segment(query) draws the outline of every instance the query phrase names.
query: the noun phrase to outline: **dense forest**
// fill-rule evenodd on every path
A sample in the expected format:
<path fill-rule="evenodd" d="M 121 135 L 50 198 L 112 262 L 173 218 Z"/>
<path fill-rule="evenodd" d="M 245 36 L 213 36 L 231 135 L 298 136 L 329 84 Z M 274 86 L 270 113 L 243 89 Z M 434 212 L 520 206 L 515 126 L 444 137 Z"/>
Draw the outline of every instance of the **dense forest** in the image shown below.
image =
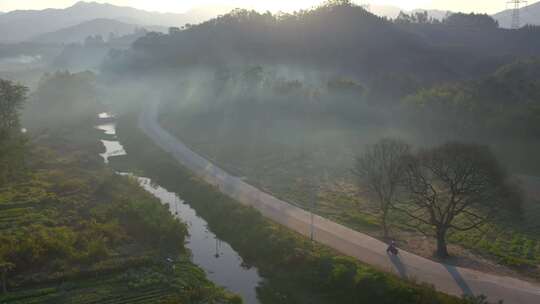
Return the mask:
<path fill-rule="evenodd" d="M 119 72 L 160 70 L 195 67 L 217 67 L 225 65 L 251 64 L 262 65 L 266 64 L 285 65 L 290 69 L 296 67 L 352 75 L 363 80 L 395 73 L 407 76 L 413 76 L 423 82 L 432 83 L 436 81 L 469 78 L 491 72 L 501 63 L 510 61 L 518 56 L 529 56 L 538 54 L 540 46 L 537 42 L 538 29 L 527 27 L 516 32 L 485 25 L 485 18 L 492 19 L 486 15 L 450 15 L 447 21 L 440 24 L 391 21 L 374 15 L 348 1 L 331 1 L 315 9 L 302 11 L 291 14 L 262 14 L 254 11 L 238 10 L 195 26 L 190 26 L 181 31 L 171 30 L 169 34 L 150 33 L 134 43 L 132 50 L 112 54 L 111 59 L 104 64 L 105 69 Z"/>

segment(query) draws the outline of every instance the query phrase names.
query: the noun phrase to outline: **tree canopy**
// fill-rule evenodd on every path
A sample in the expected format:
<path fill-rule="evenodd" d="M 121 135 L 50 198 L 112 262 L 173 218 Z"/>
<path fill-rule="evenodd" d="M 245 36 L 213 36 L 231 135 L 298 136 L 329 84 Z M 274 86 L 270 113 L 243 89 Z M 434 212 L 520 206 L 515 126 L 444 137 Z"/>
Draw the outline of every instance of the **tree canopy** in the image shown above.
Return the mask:
<path fill-rule="evenodd" d="M 24 151 L 24 137 L 21 132 L 20 117 L 20 111 L 26 98 L 27 89 L 24 87 L 5 80 L 0 79 L 0 186 L 22 173 L 20 169 L 23 167 Z"/>
<path fill-rule="evenodd" d="M 38 87 L 32 95 L 23 114 L 23 120 L 26 126 L 30 129 L 48 129 L 69 128 L 76 126 L 94 119 L 98 113 L 98 105 L 95 75 L 90 72 L 72 73 L 67 72 L 58 72 L 51 74 L 46 74 L 41 80 Z"/>
<path fill-rule="evenodd" d="M 26 98 L 27 88 L 24 87 L 5 80 L 0 79 L 0 141 L 6 140 L 14 130 L 19 131 L 20 126 L 19 113 Z"/>
<path fill-rule="evenodd" d="M 540 60 L 525 60 L 501 67 L 493 74 L 482 79 L 455 84 L 443 85 L 421 90 L 417 93 L 407 98 L 406 102 L 415 107 L 418 112 L 418 119 L 445 132 L 452 132 L 458 135 L 467 137 L 473 135 L 492 136 L 508 136 L 522 138 L 537 138 L 540 134 Z"/>

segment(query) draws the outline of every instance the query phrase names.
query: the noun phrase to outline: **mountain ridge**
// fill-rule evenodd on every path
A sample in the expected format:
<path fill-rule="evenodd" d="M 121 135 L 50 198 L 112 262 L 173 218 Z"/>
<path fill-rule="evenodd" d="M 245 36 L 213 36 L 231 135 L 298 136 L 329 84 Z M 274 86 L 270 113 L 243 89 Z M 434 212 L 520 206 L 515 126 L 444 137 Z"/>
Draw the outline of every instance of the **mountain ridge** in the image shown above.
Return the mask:
<path fill-rule="evenodd" d="M 520 13 L 521 21 L 522 25 L 540 25 L 540 1 L 531 4 L 527 6 L 520 9 Z M 508 9 L 495 14 L 491 16 L 498 21 L 500 26 L 504 28 L 510 28 L 512 24 L 512 14 L 513 10 Z"/>
<path fill-rule="evenodd" d="M 91 20 L 103 18 L 106 19 L 113 19 L 121 22 L 144 26 L 181 26 L 187 23 L 198 23 L 214 17 L 219 12 L 212 9 L 204 8 L 197 8 L 183 14 L 150 12 L 125 6 L 118 6 L 110 4 L 104 4 L 93 2 L 83 2 L 81 1 L 68 8 L 62 9 L 26 10 L 16 10 L 0 15 L 0 41 L 5 42 L 19 42 L 26 41 L 42 34 L 53 32 L 80 24 Z"/>
<path fill-rule="evenodd" d="M 434 52 L 431 46 L 418 35 L 401 29 L 387 19 L 374 15 L 361 7 L 350 4 L 331 4 L 309 11 L 281 17 L 244 10 L 238 10 L 224 16 L 203 23 L 180 32 L 167 35 L 156 35 L 150 34 L 136 41 L 129 52 L 117 62 L 111 58 L 107 65 L 111 70 L 120 72 L 141 69 L 148 71 L 148 66 L 154 69 L 193 66 L 199 63 L 210 66 L 234 65 L 239 63 L 264 65 L 278 63 L 283 64 L 294 63 L 298 65 L 311 66 L 317 65 L 329 70 L 339 70 L 348 74 L 356 74 L 361 78 L 372 78 L 389 71 L 413 71 L 432 79 L 437 79 L 439 75 L 433 71 L 450 69 L 440 58 L 448 56 L 439 52 Z M 395 49 L 400 49 L 404 52 L 399 56 L 382 59 L 381 54 Z"/>
<path fill-rule="evenodd" d="M 84 41 L 89 36 L 101 35 L 106 41 L 111 34 L 116 38 L 135 33 L 135 31 L 144 29 L 149 31 L 164 32 L 168 29 L 167 28 L 158 26 L 140 26 L 135 24 L 127 23 L 112 19 L 102 18 L 98 18 L 69 27 L 58 30 L 57 31 L 44 33 L 32 38 L 32 42 L 47 43 L 78 43 Z"/>

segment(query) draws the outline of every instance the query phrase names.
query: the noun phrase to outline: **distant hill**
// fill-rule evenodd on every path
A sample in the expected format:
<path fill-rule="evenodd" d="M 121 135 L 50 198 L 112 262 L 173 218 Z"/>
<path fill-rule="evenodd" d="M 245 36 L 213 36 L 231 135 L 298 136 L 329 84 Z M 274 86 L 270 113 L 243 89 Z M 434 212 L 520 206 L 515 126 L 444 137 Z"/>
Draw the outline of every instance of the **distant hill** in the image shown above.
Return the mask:
<path fill-rule="evenodd" d="M 135 42 L 132 49 L 109 59 L 106 65 L 111 71 L 131 73 L 135 71 L 143 73 L 154 70 L 204 66 L 213 67 L 241 65 L 276 65 L 310 67 L 322 71 L 351 75 L 362 80 L 397 76 L 404 77 L 413 77 L 423 83 L 475 78 L 493 72 L 499 65 L 513 61 L 517 57 L 535 56 L 540 53 L 540 29 L 525 29 L 517 31 L 500 29 L 490 16 L 481 14 L 454 14 L 443 22 L 433 23 L 394 23 L 373 14 L 360 7 L 343 1 L 329 3 L 313 10 L 287 15 L 260 14 L 254 11 L 236 10 L 229 14 L 180 31 L 167 34 L 150 33 Z"/>
<path fill-rule="evenodd" d="M 369 5 L 369 11 L 374 14 L 381 17 L 386 17 L 390 19 L 394 19 L 398 16 L 401 11 L 408 14 L 418 12 L 422 12 L 427 11 L 429 17 L 440 20 L 444 18 L 447 15 L 448 11 L 438 10 L 433 10 L 417 9 L 410 11 L 408 11 L 396 6 L 386 5 Z"/>
<path fill-rule="evenodd" d="M 89 36 L 101 35 L 105 40 L 116 39 L 119 37 L 132 34 L 142 26 L 138 25 L 130 24 L 110 19 L 96 19 L 84 22 L 80 24 L 53 32 L 42 34 L 33 38 L 31 41 L 43 43 L 71 43 L 82 42 Z M 145 29 L 150 31 L 167 32 L 167 27 L 152 26 L 145 26 Z"/>
<path fill-rule="evenodd" d="M 226 15 L 169 35 L 149 34 L 135 42 L 132 50 L 123 55 L 109 60 L 106 65 L 110 69 L 118 68 L 129 73 L 135 69 L 145 73 L 152 69 L 198 66 L 216 66 L 242 64 L 281 64 L 308 67 L 354 75 L 359 78 L 372 78 L 391 73 L 402 75 L 413 75 L 427 81 L 435 81 L 452 77 L 459 78 L 459 74 L 468 74 L 470 70 L 460 69 L 462 59 L 455 54 L 434 48 L 418 35 L 403 30 L 394 24 L 359 7 L 351 4 L 329 2 L 329 4 L 310 11 L 281 16 L 275 16 L 244 10 L 236 10 Z M 472 73 L 477 70 L 471 66 Z"/>
<path fill-rule="evenodd" d="M 499 27 L 496 21 L 490 16 L 483 14 L 470 14 L 456 13 L 441 23 L 437 24 L 423 23 L 404 23 L 397 25 L 401 28 L 423 38 L 424 41 L 441 50 L 456 52 L 462 52 L 461 61 L 463 62 L 480 59 L 487 59 L 491 57 L 497 57 L 507 62 L 509 58 L 517 58 L 538 56 L 540 53 L 540 27 L 527 27 L 517 30 L 512 30 Z"/>
<path fill-rule="evenodd" d="M 74 5 L 65 9 L 25 10 L 13 11 L 0 16 L 0 41 L 5 42 L 15 42 L 26 41 L 45 33 L 55 32 L 64 28 L 72 27 L 85 22 L 97 19 L 112 19 L 129 24 L 149 26 L 150 25 L 165 26 L 181 26 L 187 23 L 198 23 L 209 19 L 219 14 L 229 10 L 225 7 L 209 9 L 203 8 L 197 9 L 181 14 L 163 13 L 149 12 L 128 7 L 122 7 L 109 4 L 102 4 L 94 2 L 79 2 Z"/>
<path fill-rule="evenodd" d="M 540 25 L 540 2 L 537 2 L 525 7 L 520 10 L 521 24 L 524 25 L 528 24 L 531 25 Z M 493 18 L 498 21 L 500 26 L 504 28 L 510 28 L 512 23 L 512 10 L 506 10 L 493 15 Z"/>

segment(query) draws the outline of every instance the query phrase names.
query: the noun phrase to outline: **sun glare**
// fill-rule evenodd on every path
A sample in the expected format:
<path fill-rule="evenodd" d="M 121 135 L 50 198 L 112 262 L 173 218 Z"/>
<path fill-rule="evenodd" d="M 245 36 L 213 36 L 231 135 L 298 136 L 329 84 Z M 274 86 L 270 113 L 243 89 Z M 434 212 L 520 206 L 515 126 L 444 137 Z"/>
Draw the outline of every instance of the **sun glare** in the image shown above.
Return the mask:
<path fill-rule="evenodd" d="M 282 11 L 291 11 L 310 8 L 319 5 L 326 0 L 259 0 L 255 1 L 251 0 L 186 0 L 182 1 L 172 0 L 156 0 L 152 1 L 144 0 L 83 0 L 117 5 L 128 6 L 146 10 L 164 12 L 171 12 L 180 13 L 196 7 L 206 7 L 210 6 L 252 8 L 261 11 L 269 10 L 273 12 Z M 505 5 L 506 1 L 480 0 L 473 1 L 465 0 L 352 0 L 355 4 L 385 5 L 396 6 L 406 10 L 418 8 L 433 9 L 439 9 L 457 11 L 471 11 L 492 13 L 507 8 Z M 0 0 L 0 11 L 9 11 L 17 9 L 33 9 L 56 8 L 64 8 L 72 5 L 80 0 L 27 0 L 23 1 L 17 0 Z M 537 1 L 529 1 L 532 3 Z"/>

